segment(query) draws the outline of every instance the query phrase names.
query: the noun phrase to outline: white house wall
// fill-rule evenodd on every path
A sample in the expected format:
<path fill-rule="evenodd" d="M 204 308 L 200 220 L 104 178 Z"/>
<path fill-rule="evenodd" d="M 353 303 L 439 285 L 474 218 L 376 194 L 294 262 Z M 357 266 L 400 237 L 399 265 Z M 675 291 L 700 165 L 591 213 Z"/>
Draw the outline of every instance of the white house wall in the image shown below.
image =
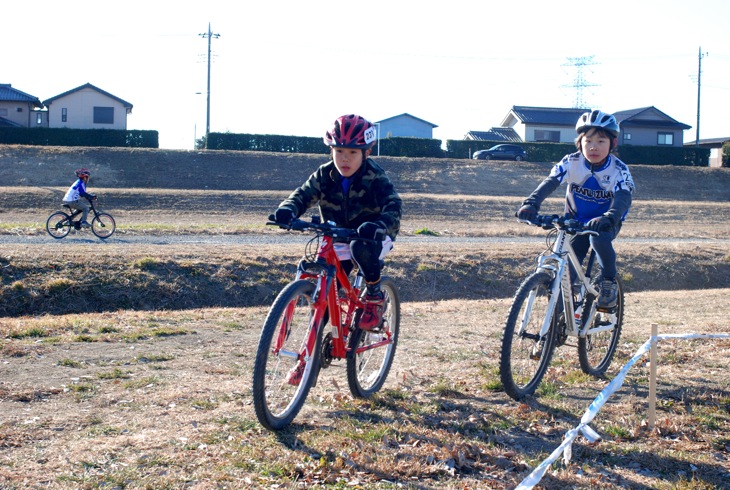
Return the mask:
<path fill-rule="evenodd" d="M 659 130 L 656 128 L 646 128 L 628 125 L 622 126 L 621 136 L 619 140 L 621 144 L 627 144 L 639 146 L 658 146 L 658 133 L 673 134 L 673 145 L 660 145 L 670 147 L 683 147 L 683 130 L 673 130 L 675 129 Z M 630 139 L 626 139 L 626 135 L 630 135 Z"/>
<path fill-rule="evenodd" d="M 30 118 L 32 114 L 32 106 L 26 102 L 2 101 L 0 104 L 0 116 L 24 127 L 30 127 L 32 122 Z"/>
<path fill-rule="evenodd" d="M 389 121 L 379 123 L 381 135 L 380 138 L 397 137 L 409 137 L 431 139 L 433 134 L 432 129 L 434 127 L 429 124 L 418 121 L 414 119 L 402 117 L 403 118 L 394 118 Z"/>
<path fill-rule="evenodd" d="M 512 127 L 512 128 L 520 137 L 524 142 L 531 141 L 526 138 L 527 134 L 527 129 L 526 125 L 520 122 L 519 122 L 513 126 Z"/>
<path fill-rule="evenodd" d="M 72 93 L 53 101 L 48 109 L 49 113 L 49 128 L 96 129 L 127 129 L 127 113 L 124 105 L 92 89 L 88 88 Z M 114 120 L 112 124 L 94 124 L 94 107 L 114 107 Z M 63 108 L 67 108 L 67 122 L 62 121 Z"/>
<path fill-rule="evenodd" d="M 573 143 L 575 136 L 575 132 L 574 128 L 566 129 L 565 127 L 557 126 L 534 126 L 530 125 L 527 129 L 528 137 L 525 141 L 538 141 L 535 135 L 536 131 L 551 131 L 559 133 L 559 143 Z"/>

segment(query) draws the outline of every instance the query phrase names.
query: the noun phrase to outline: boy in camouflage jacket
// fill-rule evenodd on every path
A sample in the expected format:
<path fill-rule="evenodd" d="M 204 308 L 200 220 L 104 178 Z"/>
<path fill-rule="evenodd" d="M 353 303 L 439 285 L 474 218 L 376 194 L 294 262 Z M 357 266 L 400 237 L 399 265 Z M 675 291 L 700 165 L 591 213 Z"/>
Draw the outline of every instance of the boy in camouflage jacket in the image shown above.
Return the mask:
<path fill-rule="evenodd" d="M 369 241 L 354 240 L 347 245 L 337 247 L 337 253 L 347 272 L 353 268 L 350 258 L 354 260 L 364 275 L 367 291 L 365 298 L 366 306 L 360 321 L 360 327 L 369 330 L 379 327 L 382 321 L 383 303 L 383 294 L 380 289 L 381 269 L 380 261 L 391 251 L 400 226 L 402 201 L 384 170 L 369 157 L 376 140 L 375 126 L 360 116 L 350 114 L 341 117 L 336 120 L 332 129 L 325 134 L 324 143 L 331 147 L 332 160 L 321 166 L 279 206 L 275 213 L 276 222 L 287 224 L 318 203 L 322 220 L 334 222 L 337 226 L 356 229 L 359 237 Z"/>

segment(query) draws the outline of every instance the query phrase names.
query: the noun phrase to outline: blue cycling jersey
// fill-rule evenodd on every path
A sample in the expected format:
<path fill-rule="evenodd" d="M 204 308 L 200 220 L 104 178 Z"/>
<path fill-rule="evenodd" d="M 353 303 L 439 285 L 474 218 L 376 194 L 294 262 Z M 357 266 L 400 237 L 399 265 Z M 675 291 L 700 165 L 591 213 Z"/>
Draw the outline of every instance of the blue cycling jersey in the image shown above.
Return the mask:
<path fill-rule="evenodd" d="M 602 215 L 611 208 L 616 193 L 623 190 L 633 193 L 634 189 L 634 183 L 627 165 L 613 155 L 609 155 L 603 165 L 597 168 L 590 164 L 580 151 L 566 156 L 552 168 L 549 179 L 557 179 L 561 184 L 565 182 L 567 186 L 565 211 L 585 223 L 591 219 Z M 622 221 L 628 212 L 627 210 L 621 217 Z"/>

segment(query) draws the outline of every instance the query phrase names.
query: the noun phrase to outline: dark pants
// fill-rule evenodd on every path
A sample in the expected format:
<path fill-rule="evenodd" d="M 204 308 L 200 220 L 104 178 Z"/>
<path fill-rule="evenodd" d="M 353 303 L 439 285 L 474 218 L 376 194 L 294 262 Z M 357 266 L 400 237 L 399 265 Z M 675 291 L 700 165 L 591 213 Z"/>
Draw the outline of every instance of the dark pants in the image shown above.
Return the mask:
<path fill-rule="evenodd" d="M 87 217 L 90 210 L 89 202 L 85 200 L 77 200 L 69 202 L 62 203 L 68 205 L 71 209 L 80 210 L 82 211 L 82 215 L 81 220 L 83 221 L 87 221 Z"/>
<path fill-rule="evenodd" d="M 381 277 L 381 260 L 380 256 L 383 250 L 382 242 L 366 242 L 359 240 L 355 240 L 349 243 L 352 256 L 364 276 L 366 283 L 375 283 L 379 281 Z"/>
<path fill-rule="evenodd" d="M 571 243 L 579 261 L 582 263 L 587 253 L 590 245 L 595 251 L 598 263 L 601 268 L 604 279 L 614 279 L 617 273 L 616 264 L 616 255 L 612 243 L 620 231 L 622 224 L 621 222 L 607 231 L 603 231 L 596 235 L 576 235 L 572 238 Z"/>

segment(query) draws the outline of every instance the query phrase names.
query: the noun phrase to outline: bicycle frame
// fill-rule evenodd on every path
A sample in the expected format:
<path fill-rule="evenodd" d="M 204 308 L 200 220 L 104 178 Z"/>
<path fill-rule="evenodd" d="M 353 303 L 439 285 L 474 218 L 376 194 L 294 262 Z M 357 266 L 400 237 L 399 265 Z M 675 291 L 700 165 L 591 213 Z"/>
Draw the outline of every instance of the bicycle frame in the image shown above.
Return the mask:
<path fill-rule="evenodd" d="M 333 222 L 321 223 L 319 216 L 312 216 L 312 223 L 297 219 L 289 223 L 277 223 L 272 214 L 267 224 L 295 231 L 313 231 L 315 235 L 306 245 L 304 257 L 298 264 L 295 279 L 288 283 L 273 302 L 262 329 L 254 363 L 252 390 L 256 415 L 263 426 L 272 430 L 278 430 L 290 424 L 303 405 L 312 387 L 316 386 L 321 370 L 328 367 L 337 359 L 344 359 L 348 387 L 355 398 L 368 398 L 381 389 L 391 369 L 400 331 L 400 304 L 397 289 L 393 280 L 386 276 L 381 276 L 381 290 L 383 294 L 382 321 L 378 327 L 369 329 L 360 328 L 360 318 L 366 309 L 364 277 L 359 270 L 350 283 L 351 272 L 340 262 L 335 245 L 361 239 L 355 230 L 338 227 Z"/>
<path fill-rule="evenodd" d="M 517 289 L 507 317 L 500 355 L 500 379 L 506 393 L 516 400 L 533 395 L 546 373 L 557 347 L 564 345 L 569 337 L 577 338 L 578 359 L 583 372 L 596 377 L 604 376 L 616 351 L 623 321 L 623 294 L 620 282 L 617 277 L 617 304 L 611 311 L 598 307 L 599 287 L 594 276 L 600 270 L 595 249 L 591 251 L 585 271 L 573 248 L 572 236 L 594 234 L 598 232 L 586 228 L 583 223 L 569 217 L 538 215 L 529 223 L 550 231 L 548 235 L 548 249 L 538 256 L 536 270 L 527 276 Z"/>
<path fill-rule="evenodd" d="M 592 323 L 596 312 L 596 302 L 592 302 L 590 312 L 582 323 L 582 311 L 576 310 L 572 289 L 572 283 L 569 264 L 576 273 L 576 280 L 582 287 L 582 296 L 583 300 L 588 293 L 597 298 L 598 292 L 590 279 L 591 269 L 594 263 L 593 259 L 595 252 L 591 250 L 588 267 L 585 272 L 572 247 L 568 231 L 557 226 L 557 236 L 549 252 L 538 257 L 537 270 L 548 272 L 553 278 L 548 306 L 548 311 L 552 313 L 546 316 L 540 329 L 540 336 L 546 335 L 551 325 L 554 312 L 558 301 L 562 300 L 566 322 L 566 335 L 584 338 L 588 335 L 611 329 L 611 325 L 588 329 Z M 530 313 L 534 299 L 534 291 L 528 300 L 528 306 L 522 320 L 521 331 L 524 329 Z"/>
<path fill-rule="evenodd" d="M 71 208 L 65 205 L 63 206 L 68 208 L 70 213 L 69 217 L 69 221 L 73 222 L 73 219 L 83 213 L 83 210 Z M 95 217 L 99 215 L 99 212 L 96 207 L 93 200 L 87 200 L 90 206 L 89 211 Z"/>
<path fill-rule="evenodd" d="M 349 278 L 342 267 L 336 253 L 332 236 L 323 235 L 314 261 L 300 260 L 295 279 L 309 279 L 315 281 L 315 290 L 312 298 L 314 314 L 310 321 L 312 326 L 304 351 L 299 353 L 280 353 L 278 354 L 307 359 L 314 350 L 320 328 L 325 328 L 324 322 L 325 312 L 329 312 L 329 322 L 331 326 L 332 349 L 330 353 L 333 358 L 343 359 L 352 354 L 347 346 L 351 326 L 356 316 L 364 306 L 360 296 L 364 280 L 360 274 L 356 275 L 354 284 L 350 284 Z M 391 335 L 389 332 L 386 339 L 357 349 L 357 353 L 386 345 L 391 342 Z M 283 344 L 284 339 L 280 339 L 279 345 Z M 279 331 L 285 332 L 286 328 Z"/>

